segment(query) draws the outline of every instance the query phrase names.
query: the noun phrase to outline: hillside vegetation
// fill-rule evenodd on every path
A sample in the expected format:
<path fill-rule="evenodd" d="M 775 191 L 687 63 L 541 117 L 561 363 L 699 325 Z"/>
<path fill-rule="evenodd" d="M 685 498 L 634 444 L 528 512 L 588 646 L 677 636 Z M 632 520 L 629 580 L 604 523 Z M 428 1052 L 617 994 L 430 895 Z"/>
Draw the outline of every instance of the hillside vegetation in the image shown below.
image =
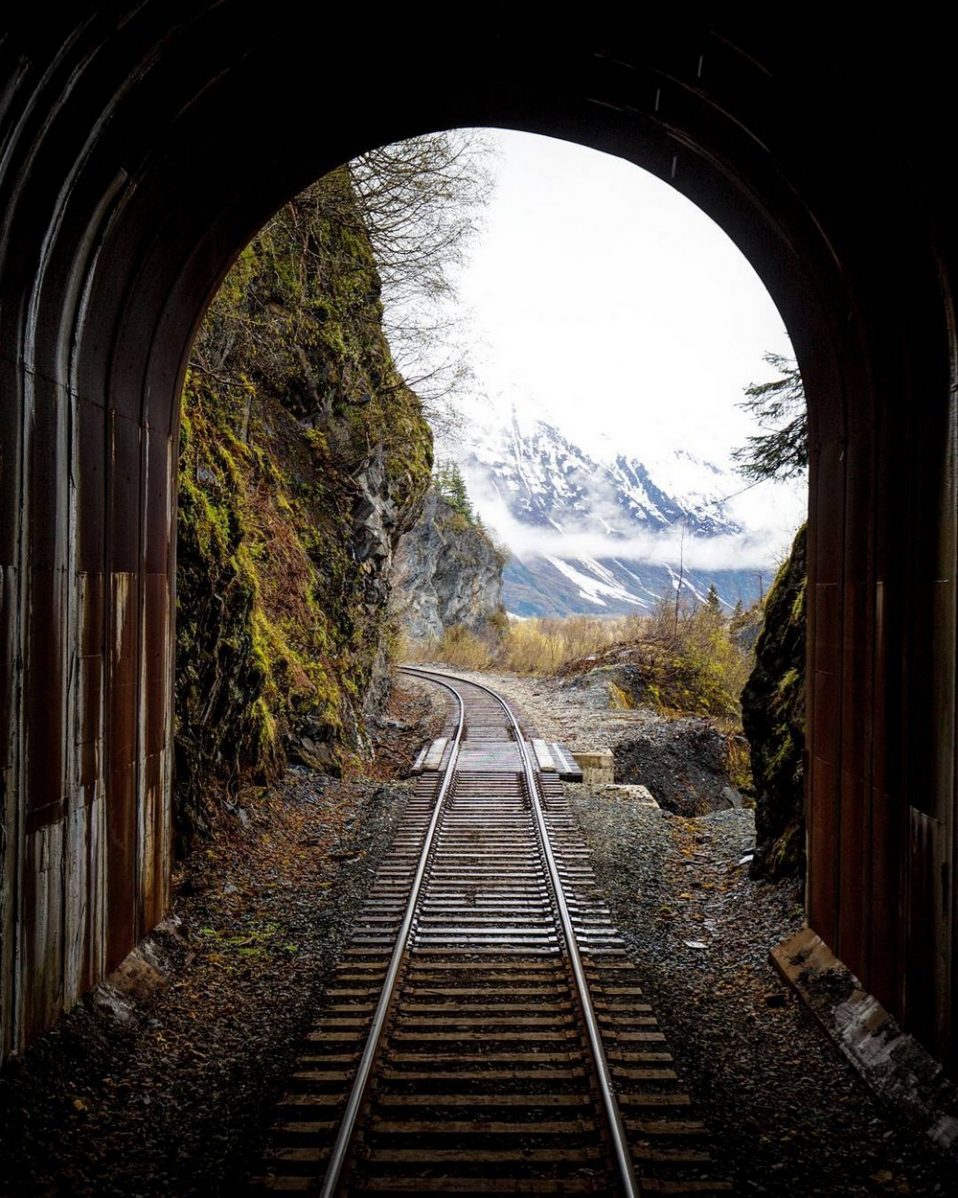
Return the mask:
<path fill-rule="evenodd" d="M 283 208 L 241 255 L 214 299 L 195 343 L 183 396 L 181 429 L 176 682 L 177 822 L 182 840 L 207 822 L 214 794 L 229 796 L 244 781 L 266 782 L 277 776 L 290 753 L 327 770 L 339 771 L 366 751 L 365 720 L 383 699 L 391 632 L 387 619 L 388 578 L 394 544 L 417 517 L 433 465 L 431 435 L 417 398 L 399 376 L 383 333 L 379 275 L 346 169 L 327 176 Z"/>
<path fill-rule="evenodd" d="M 460 625 L 447 629 L 442 637 L 405 647 L 407 655 L 418 660 L 441 660 L 468 670 L 499 669 L 520 673 L 570 676 L 587 671 L 606 670 L 611 704 L 626 707 L 644 703 L 665 714 L 714 716 L 735 719 L 740 715 L 739 697 L 751 669 L 752 657 L 739 634 L 748 617 L 727 618 L 710 604 L 675 609 L 674 598 L 664 597 L 651 616 L 600 617 L 574 616 L 508 621 L 497 637 L 481 636 Z"/>
<path fill-rule="evenodd" d="M 807 588 L 806 527 L 797 532 L 789 559 L 783 564 L 767 597 L 765 626 L 756 646 L 756 663 L 742 697 L 744 729 L 749 740 L 756 795 L 756 823 L 758 847 L 752 873 L 774 879 L 784 877 L 805 878 L 804 758 L 805 754 L 806 651 L 806 594 Z"/>

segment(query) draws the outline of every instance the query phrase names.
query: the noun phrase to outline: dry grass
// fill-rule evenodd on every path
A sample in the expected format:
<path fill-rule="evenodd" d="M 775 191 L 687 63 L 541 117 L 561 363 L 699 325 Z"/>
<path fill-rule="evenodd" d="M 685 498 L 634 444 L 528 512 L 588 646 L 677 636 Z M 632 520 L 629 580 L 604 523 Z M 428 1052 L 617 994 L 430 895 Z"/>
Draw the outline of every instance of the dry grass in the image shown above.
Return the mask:
<path fill-rule="evenodd" d="M 636 639 L 645 623 L 643 617 L 603 617 L 574 616 L 562 618 L 551 617 L 510 622 L 501 635 L 481 636 L 461 626 L 447 629 L 441 638 L 420 642 L 408 642 L 403 646 L 405 659 L 417 661 L 441 660 L 455 666 L 476 670 L 496 668 L 522 674 L 554 674 L 568 663 L 602 652 L 618 642 Z"/>
<path fill-rule="evenodd" d="M 701 715 L 727 721 L 730 736 L 740 730 L 740 695 L 752 666 L 752 657 L 730 636 L 728 619 L 706 605 L 676 608 L 674 596 L 666 596 L 650 616 L 541 618 L 510 622 L 501 635 L 480 636 L 461 627 L 449 628 L 441 639 L 405 646 L 409 660 L 441 660 L 452 666 L 473 670 L 502 670 L 522 674 L 552 675 L 587 670 L 593 658 L 600 664 L 621 665 L 629 670 L 610 682 L 610 703 L 625 710 L 643 702 L 670 716 Z M 747 751 L 743 748 L 730 763 L 733 772 L 745 777 Z"/>
<path fill-rule="evenodd" d="M 492 643 L 461 625 L 457 625 L 445 630 L 442 638 L 419 643 L 412 655 L 411 660 L 440 660 L 451 665 L 470 670 L 483 670 L 491 667 L 493 658 Z"/>

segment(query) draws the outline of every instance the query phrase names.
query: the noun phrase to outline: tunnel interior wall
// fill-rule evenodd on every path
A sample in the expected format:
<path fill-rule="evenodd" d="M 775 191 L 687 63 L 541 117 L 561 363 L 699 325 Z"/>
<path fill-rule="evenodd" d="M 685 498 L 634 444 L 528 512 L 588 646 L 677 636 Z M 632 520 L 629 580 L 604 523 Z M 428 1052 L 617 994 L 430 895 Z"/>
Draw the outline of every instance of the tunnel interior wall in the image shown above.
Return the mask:
<path fill-rule="evenodd" d="M 782 37 L 774 26 L 712 27 L 674 19 L 563 32 L 485 16 L 466 45 L 417 20 L 336 31 L 281 0 L 265 14 L 241 3 L 74 4 L 70 14 L 13 14 L 0 44 L 0 788 L 2 843 L 0 1035 L 4 1054 L 22 1048 L 120 960 L 169 907 L 176 407 L 190 341 L 206 304 L 235 255 L 278 206 L 323 172 L 365 148 L 424 130 L 470 124 L 500 125 L 569 138 L 626 157 L 668 181 L 715 218 L 744 251 L 777 302 L 799 356 L 810 407 L 808 916 L 812 927 L 913 1032 L 953 1061 L 955 976 L 955 372 L 951 284 L 958 259 L 946 168 L 935 148 L 951 137 L 953 112 L 933 30 L 896 30 L 895 39 L 836 27 Z"/>

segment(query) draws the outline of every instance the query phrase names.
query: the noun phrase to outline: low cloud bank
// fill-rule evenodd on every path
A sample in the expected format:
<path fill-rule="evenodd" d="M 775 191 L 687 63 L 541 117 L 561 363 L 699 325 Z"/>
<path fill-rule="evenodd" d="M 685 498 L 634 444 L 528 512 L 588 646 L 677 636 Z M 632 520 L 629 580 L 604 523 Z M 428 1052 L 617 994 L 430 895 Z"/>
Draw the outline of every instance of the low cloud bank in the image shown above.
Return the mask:
<path fill-rule="evenodd" d="M 728 570 L 766 570 L 784 560 L 794 532 L 781 527 L 705 537 L 683 532 L 680 526 L 661 531 L 624 536 L 607 535 L 575 528 L 552 529 L 531 527 L 516 520 L 498 496 L 486 495 L 476 505 L 483 520 L 520 560 L 542 557 L 616 559 L 677 567 L 682 559 L 687 569 L 707 571 Z"/>

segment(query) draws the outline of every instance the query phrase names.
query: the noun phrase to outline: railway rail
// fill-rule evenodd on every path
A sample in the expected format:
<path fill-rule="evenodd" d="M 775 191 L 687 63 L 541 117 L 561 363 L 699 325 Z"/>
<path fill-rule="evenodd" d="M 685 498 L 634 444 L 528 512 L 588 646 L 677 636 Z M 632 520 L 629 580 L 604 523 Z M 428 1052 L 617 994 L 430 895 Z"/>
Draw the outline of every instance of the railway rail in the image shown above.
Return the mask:
<path fill-rule="evenodd" d="M 490 1193 L 708 1194 L 729 1191 L 730 1185 L 714 1176 L 702 1125 L 689 1117 L 690 1100 L 676 1077 L 672 1056 L 597 887 L 554 766 L 531 751 L 527 732 L 505 701 L 488 687 L 435 672 L 409 669 L 409 673 L 442 687 L 452 700 L 445 736 L 433 745 L 391 849 L 381 865 L 282 1100 L 255 1191 L 333 1194 Z"/>

